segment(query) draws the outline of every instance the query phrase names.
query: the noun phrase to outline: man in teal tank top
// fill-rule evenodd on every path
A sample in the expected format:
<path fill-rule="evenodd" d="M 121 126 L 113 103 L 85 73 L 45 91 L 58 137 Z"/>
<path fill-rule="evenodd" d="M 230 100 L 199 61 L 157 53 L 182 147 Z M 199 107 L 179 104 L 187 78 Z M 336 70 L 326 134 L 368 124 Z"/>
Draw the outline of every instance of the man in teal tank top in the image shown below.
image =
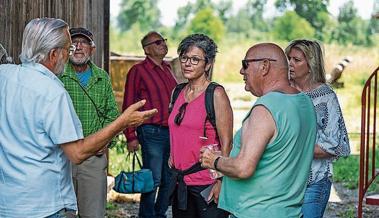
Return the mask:
<path fill-rule="evenodd" d="M 247 52 L 240 71 L 245 83 L 245 90 L 260 98 L 256 102 L 244 120 L 241 127 L 235 135 L 233 148 L 229 157 L 216 156 L 209 150 L 203 148 L 200 158 L 203 167 L 219 170 L 225 175 L 223 179 L 219 202 L 219 207 L 230 212 L 232 216 L 240 218 L 269 217 L 273 218 L 280 217 L 300 217 L 303 198 L 312 159 L 316 132 L 316 118 L 313 105 L 309 97 L 290 86 L 288 78 L 288 62 L 282 49 L 277 45 L 270 43 L 262 43 L 253 46 Z"/>

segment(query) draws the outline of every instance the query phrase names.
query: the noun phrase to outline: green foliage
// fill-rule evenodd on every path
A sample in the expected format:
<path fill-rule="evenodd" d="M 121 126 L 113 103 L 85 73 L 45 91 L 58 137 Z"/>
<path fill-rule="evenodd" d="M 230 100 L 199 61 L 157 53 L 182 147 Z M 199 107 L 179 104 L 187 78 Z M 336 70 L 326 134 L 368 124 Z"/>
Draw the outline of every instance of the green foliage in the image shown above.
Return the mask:
<path fill-rule="evenodd" d="M 329 18 L 327 7 L 329 3 L 329 0 L 276 0 L 275 4 L 280 11 L 283 11 L 287 9 L 294 8 L 294 11 L 301 17 L 307 20 L 316 31 L 316 35 L 315 35 L 318 39 L 323 40 L 324 29 L 327 25 Z"/>
<path fill-rule="evenodd" d="M 197 13 L 204 8 L 209 7 L 214 8 L 213 4 L 212 4 L 211 0 L 198 0 L 194 3 L 189 2 L 184 6 L 179 8 L 177 12 L 178 16 L 178 19 L 176 23 L 174 28 L 174 32 L 178 32 L 183 29 L 187 24 L 189 21 L 189 17 L 192 15 Z"/>
<path fill-rule="evenodd" d="M 338 25 L 336 29 L 332 32 L 332 36 L 331 40 L 340 43 L 338 44 L 346 45 L 350 43 L 357 45 L 365 45 L 370 44 L 369 28 L 368 22 L 359 17 L 358 14 L 357 9 L 355 8 L 352 0 L 350 0 L 343 5 L 340 10 L 338 17 Z"/>
<path fill-rule="evenodd" d="M 219 28 L 225 24 L 228 20 L 231 15 L 232 4 L 232 0 L 221 0 L 216 4 L 209 0 L 197 0 L 195 3 L 189 2 L 184 6 L 178 9 L 177 13 L 178 15 L 178 19 L 173 29 L 173 38 L 180 40 L 181 39 L 190 33 L 199 32 L 195 30 L 191 29 L 193 22 L 190 18 L 195 17 L 202 11 L 205 9 L 209 9 L 212 10 L 212 19 L 215 20 L 214 17 L 221 22 L 216 21 L 217 28 L 210 27 L 210 29 L 215 29 Z M 219 35 L 224 35 L 223 34 L 225 28 L 219 30 L 223 32 Z M 213 24 L 213 21 L 208 22 Z"/>
<path fill-rule="evenodd" d="M 110 175 L 116 176 L 117 175 L 122 171 L 131 171 L 132 169 L 132 156 L 129 157 L 131 158 L 127 158 L 128 152 L 125 148 L 123 152 L 119 152 L 116 147 L 113 147 L 115 148 L 109 149 L 109 171 Z M 137 151 L 137 154 L 140 160 L 142 161 L 141 150 Z M 136 166 L 136 170 L 140 169 L 137 163 Z"/>
<path fill-rule="evenodd" d="M 110 28 L 110 47 L 111 51 L 118 53 L 123 53 L 128 52 L 129 54 L 138 55 L 143 55 L 143 50 L 141 46 L 140 41 L 142 38 L 146 33 L 147 32 L 142 32 L 139 23 L 135 23 L 131 28 L 129 31 L 124 32 L 120 32 L 112 26 Z"/>
<path fill-rule="evenodd" d="M 296 14 L 296 12 L 290 11 L 288 11 L 282 16 L 276 19 L 274 23 L 274 29 L 273 29 L 275 37 L 278 39 L 289 41 L 294 39 L 301 38 L 313 38 L 315 34 L 315 31 L 311 25 L 303 18 Z"/>
<path fill-rule="evenodd" d="M 358 187 L 359 173 L 359 166 L 360 156 L 358 155 L 350 155 L 349 157 L 340 159 L 335 163 L 333 167 L 334 175 L 334 181 L 339 182 L 340 182 L 346 187 L 350 189 L 355 189 Z M 374 182 L 370 187 L 368 191 L 369 192 L 378 192 L 379 190 L 379 183 L 375 184 Z M 379 160 L 379 156 L 378 145 L 377 143 L 375 156 L 376 160 L 377 164 Z M 369 161 L 371 162 L 371 157 L 370 155 Z M 369 171 L 371 170 L 370 168 Z"/>
<path fill-rule="evenodd" d="M 350 155 L 349 157 L 340 159 L 335 163 L 333 167 L 334 175 L 334 181 L 343 183 L 344 186 L 350 189 L 354 189 L 358 187 L 359 171 L 359 156 L 357 155 Z"/>
<path fill-rule="evenodd" d="M 350 205 L 346 211 L 343 211 L 338 214 L 338 217 L 349 218 L 355 218 L 356 216 L 356 209 L 354 205 Z"/>
<path fill-rule="evenodd" d="M 214 6 L 216 10 L 217 11 L 219 16 L 223 22 L 225 24 L 230 16 L 232 5 L 232 1 L 230 0 L 221 0 L 219 3 Z"/>
<path fill-rule="evenodd" d="M 243 8 L 238 11 L 237 15 L 235 15 L 231 16 L 226 23 L 226 27 L 228 32 L 241 33 L 245 33 L 246 38 L 248 35 L 248 31 L 253 28 L 250 19 L 250 17 L 247 10 L 244 8 Z"/>
<path fill-rule="evenodd" d="M 157 6 L 158 4 L 158 0 L 122 0 L 121 5 L 121 9 L 119 14 L 117 18 L 119 28 L 123 31 L 129 30 L 135 23 L 139 24 L 142 31 L 147 31 L 158 28 L 160 25 L 159 19 L 160 17 L 160 12 Z"/>
<path fill-rule="evenodd" d="M 220 41 L 224 35 L 225 28 L 224 27 L 223 23 L 220 18 L 214 15 L 214 12 L 212 8 L 208 7 L 199 11 L 191 21 L 188 31 L 190 32 L 197 33 L 202 33 L 207 35 L 217 42 L 221 42 Z"/>
<path fill-rule="evenodd" d="M 267 31 L 268 29 L 268 27 L 266 23 L 263 18 L 264 8 L 267 2 L 267 0 L 248 0 L 247 4 L 246 5 L 243 10 L 246 10 L 251 23 L 253 28 L 257 30 L 263 31 Z"/>

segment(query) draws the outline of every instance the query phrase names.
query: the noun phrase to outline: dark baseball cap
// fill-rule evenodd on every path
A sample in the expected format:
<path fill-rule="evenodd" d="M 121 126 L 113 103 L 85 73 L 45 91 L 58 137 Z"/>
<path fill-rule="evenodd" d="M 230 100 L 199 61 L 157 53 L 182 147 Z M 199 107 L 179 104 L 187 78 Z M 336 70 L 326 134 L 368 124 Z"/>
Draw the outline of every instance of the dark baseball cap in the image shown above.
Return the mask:
<path fill-rule="evenodd" d="M 93 42 L 93 36 L 92 32 L 87 29 L 86 29 L 82 27 L 76 27 L 78 28 L 73 27 L 75 28 L 70 28 L 69 33 L 70 31 L 71 38 L 75 36 L 83 36 L 89 40 L 91 42 Z"/>

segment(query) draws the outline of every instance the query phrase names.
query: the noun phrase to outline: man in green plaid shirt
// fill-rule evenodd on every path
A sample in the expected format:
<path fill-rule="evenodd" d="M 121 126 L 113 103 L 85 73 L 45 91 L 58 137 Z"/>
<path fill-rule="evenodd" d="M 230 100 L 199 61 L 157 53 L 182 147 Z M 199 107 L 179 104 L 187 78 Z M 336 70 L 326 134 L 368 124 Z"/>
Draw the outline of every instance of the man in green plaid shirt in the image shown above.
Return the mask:
<path fill-rule="evenodd" d="M 74 107 L 83 127 L 83 133 L 85 137 L 99 130 L 116 119 L 119 114 L 117 106 L 108 74 L 102 69 L 93 64 L 89 59 L 95 50 L 95 45 L 93 39 L 93 35 L 88 29 L 81 28 L 71 28 L 70 31 L 72 42 L 76 49 L 70 59 L 69 63 L 66 65 L 64 73 L 60 78 L 71 97 Z M 89 158 L 79 165 L 72 165 L 73 181 L 78 203 L 78 210 L 80 218 L 104 218 L 105 214 L 107 179 L 107 159 L 104 153 L 105 148 L 96 155 Z"/>

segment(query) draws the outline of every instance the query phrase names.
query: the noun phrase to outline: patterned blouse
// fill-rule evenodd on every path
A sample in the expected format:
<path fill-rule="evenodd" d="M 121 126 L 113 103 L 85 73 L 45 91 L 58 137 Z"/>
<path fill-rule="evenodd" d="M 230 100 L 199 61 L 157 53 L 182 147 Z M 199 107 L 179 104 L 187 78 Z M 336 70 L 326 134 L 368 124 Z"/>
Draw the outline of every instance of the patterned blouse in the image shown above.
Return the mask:
<path fill-rule="evenodd" d="M 310 174 L 308 180 L 308 185 L 315 183 L 326 177 L 331 178 L 333 173 L 332 162 L 340 157 L 344 157 L 350 155 L 350 148 L 348 136 L 341 110 L 336 94 L 329 85 L 323 84 L 317 88 L 309 92 L 305 92 L 312 100 L 317 116 L 317 129 L 316 144 L 318 144 L 322 150 L 335 156 L 333 158 L 325 159 L 313 159 Z"/>

